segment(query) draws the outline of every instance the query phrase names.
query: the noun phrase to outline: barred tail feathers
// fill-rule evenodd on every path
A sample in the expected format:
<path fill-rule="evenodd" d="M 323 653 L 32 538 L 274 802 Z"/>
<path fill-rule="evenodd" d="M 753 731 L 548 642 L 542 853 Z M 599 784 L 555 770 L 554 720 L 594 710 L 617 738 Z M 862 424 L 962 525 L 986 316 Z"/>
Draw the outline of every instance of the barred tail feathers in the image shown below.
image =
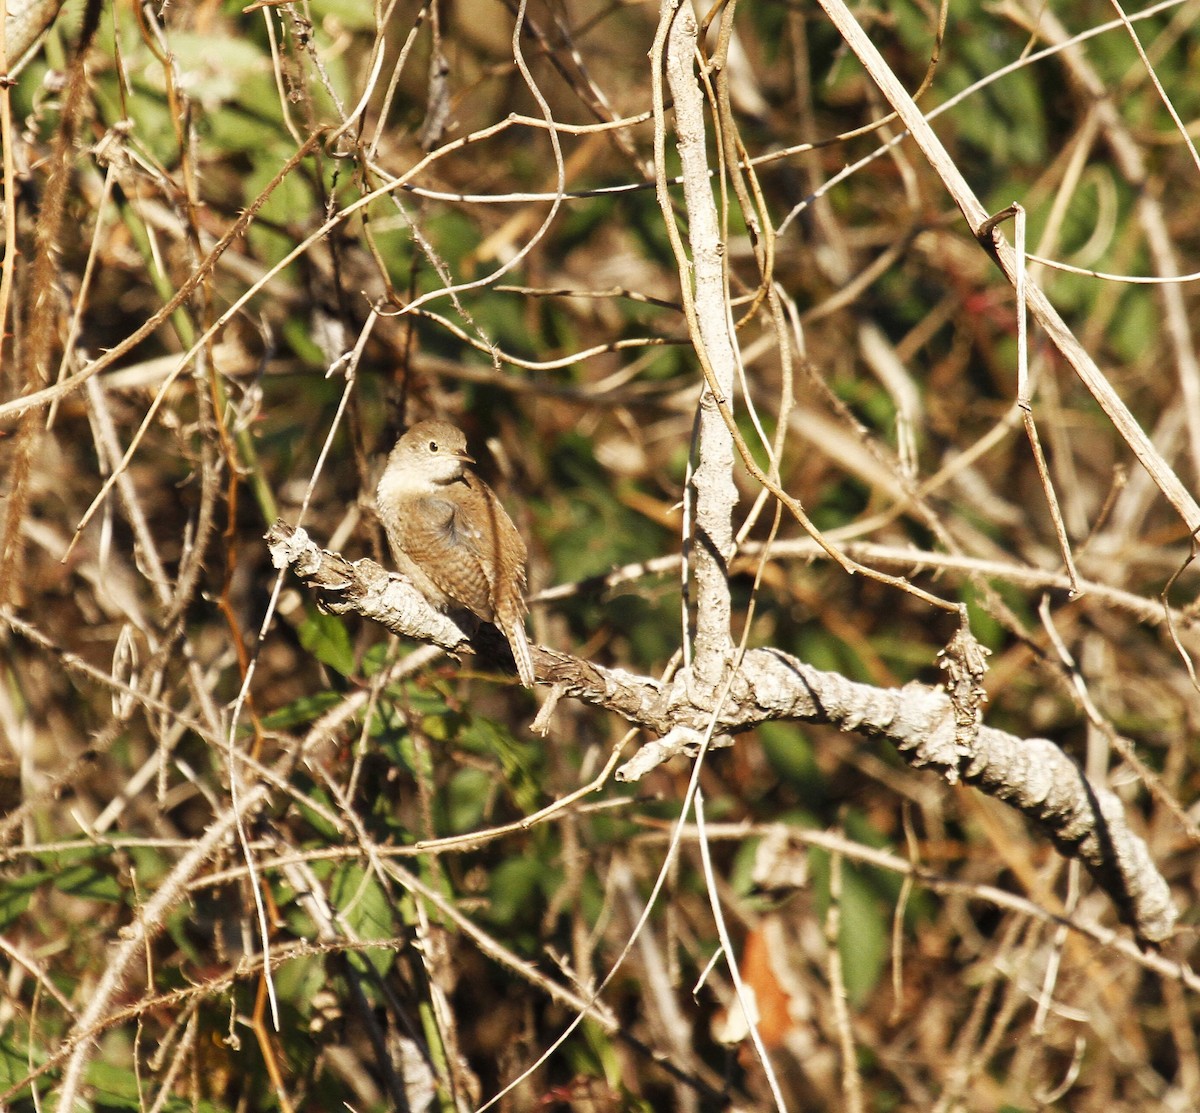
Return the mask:
<path fill-rule="evenodd" d="M 536 677 L 529 643 L 523 622 L 519 616 L 515 621 L 504 624 L 502 628 L 510 646 L 522 685 L 528 688 L 534 687 Z"/>

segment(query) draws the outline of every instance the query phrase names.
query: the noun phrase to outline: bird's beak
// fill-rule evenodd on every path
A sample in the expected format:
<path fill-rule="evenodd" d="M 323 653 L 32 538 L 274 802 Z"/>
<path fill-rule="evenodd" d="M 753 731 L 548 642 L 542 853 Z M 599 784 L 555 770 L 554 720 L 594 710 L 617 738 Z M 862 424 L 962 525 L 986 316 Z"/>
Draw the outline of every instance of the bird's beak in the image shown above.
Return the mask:
<path fill-rule="evenodd" d="M 472 465 L 476 464 L 476 460 L 466 452 L 459 453 L 455 453 L 453 457 L 464 463 Z"/>

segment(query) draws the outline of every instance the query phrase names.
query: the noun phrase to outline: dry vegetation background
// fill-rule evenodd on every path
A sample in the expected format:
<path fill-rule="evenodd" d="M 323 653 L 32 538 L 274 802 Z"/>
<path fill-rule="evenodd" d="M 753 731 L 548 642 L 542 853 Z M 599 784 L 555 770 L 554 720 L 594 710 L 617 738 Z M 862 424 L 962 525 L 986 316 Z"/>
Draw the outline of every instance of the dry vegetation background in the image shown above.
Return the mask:
<path fill-rule="evenodd" d="M 502 829 L 593 782 L 617 745 L 647 741 L 613 713 L 564 698 L 538 737 L 535 698 L 470 656 L 458 663 L 360 619 L 332 617 L 271 560 L 262 536 L 278 516 L 351 558 L 383 555 L 366 491 L 402 424 L 435 414 L 459 421 L 529 544 L 537 642 L 652 677 L 679 665 L 681 501 L 702 377 L 681 306 L 679 268 L 654 190 L 654 4 L 492 1 L 144 4 L 72 4 L 2 99 L 5 212 L 0 466 L 3 470 L 0 925 L 0 1105 L 10 1109 L 479 1109 L 551 1109 L 1186 1110 L 1200 1106 L 1200 986 L 1189 970 L 1198 893 L 1196 630 L 1188 516 L 1152 482 L 1109 417 L 1037 327 L 1027 337 L 1031 405 L 1083 592 L 1074 597 L 1017 402 L 1019 351 L 1015 293 L 819 5 L 751 0 L 710 13 L 707 135 L 744 376 L 733 398 L 740 429 L 765 467 L 760 430 L 779 439 L 779 483 L 846 552 L 968 609 L 974 635 L 988 647 L 986 722 L 1055 742 L 1119 795 L 1182 913 L 1176 935 L 1143 952 L 1091 878 L 1018 814 L 977 791 L 907 767 L 890 745 L 829 727 L 770 722 L 707 754 L 699 771 L 705 827 L 675 828 L 694 766 L 679 756 L 634 784 L 604 783 L 544 820 Z M 1116 4 L 899 0 L 855 13 L 903 85 L 935 119 L 934 130 L 989 212 L 1024 205 L 1027 250 L 1090 272 L 1163 277 L 1200 271 L 1200 3 L 1169 2 L 1124 27 Z M 831 561 L 738 463 L 732 633 L 872 686 L 935 683 L 955 616 Z M 1029 262 L 1028 279 L 1046 292 L 1186 489 L 1200 474 L 1196 285 L 1117 281 Z M 713 908 L 756 1001 L 770 1073 L 745 1033 Z M 668 104 L 664 171 L 679 172 Z"/>

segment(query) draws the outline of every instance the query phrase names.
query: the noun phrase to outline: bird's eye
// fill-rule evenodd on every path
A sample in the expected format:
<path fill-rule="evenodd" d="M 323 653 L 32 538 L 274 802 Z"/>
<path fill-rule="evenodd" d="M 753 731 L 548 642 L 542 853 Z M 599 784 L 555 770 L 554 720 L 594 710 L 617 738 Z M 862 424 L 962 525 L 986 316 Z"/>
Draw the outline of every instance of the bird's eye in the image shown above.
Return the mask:
<path fill-rule="evenodd" d="M 431 453 L 435 453 L 439 451 L 439 447 L 436 441 L 431 440 L 428 446 Z"/>

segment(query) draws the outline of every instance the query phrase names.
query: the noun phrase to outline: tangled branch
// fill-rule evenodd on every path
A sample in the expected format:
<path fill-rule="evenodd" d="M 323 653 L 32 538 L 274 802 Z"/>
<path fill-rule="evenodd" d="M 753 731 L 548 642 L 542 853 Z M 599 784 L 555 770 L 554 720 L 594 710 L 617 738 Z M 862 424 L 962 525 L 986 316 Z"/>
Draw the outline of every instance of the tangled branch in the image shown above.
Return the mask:
<path fill-rule="evenodd" d="M 601 666 L 535 645 L 532 649 L 539 682 L 557 687 L 559 693 L 611 711 L 663 737 L 649 745 L 617 774 L 630 781 L 690 747 L 717 714 L 717 731 L 728 746 L 734 736 L 767 721 L 790 720 L 831 727 L 892 743 L 910 766 L 935 770 L 950 783 L 964 782 L 1022 812 L 1067 856 L 1081 861 L 1143 944 L 1161 943 L 1171 935 L 1178 913 L 1143 840 L 1130 829 L 1123 804 L 1112 792 L 1091 782 L 1077 763 L 1047 738 L 1023 738 L 982 725 L 966 740 L 950 697 L 944 690 L 913 682 L 895 690 L 866 685 L 809 666 L 790 654 L 768 648 L 749 650 L 724 702 L 714 709 L 706 686 L 691 684 L 689 670 L 680 670 L 667 682 Z M 405 580 L 368 559 L 353 562 L 321 549 L 303 532 L 277 521 L 266 536 L 277 567 L 291 567 L 329 612 L 356 613 L 401 636 L 421 638 L 453 653 L 469 649 L 470 637 L 446 617 L 431 609 Z"/>

